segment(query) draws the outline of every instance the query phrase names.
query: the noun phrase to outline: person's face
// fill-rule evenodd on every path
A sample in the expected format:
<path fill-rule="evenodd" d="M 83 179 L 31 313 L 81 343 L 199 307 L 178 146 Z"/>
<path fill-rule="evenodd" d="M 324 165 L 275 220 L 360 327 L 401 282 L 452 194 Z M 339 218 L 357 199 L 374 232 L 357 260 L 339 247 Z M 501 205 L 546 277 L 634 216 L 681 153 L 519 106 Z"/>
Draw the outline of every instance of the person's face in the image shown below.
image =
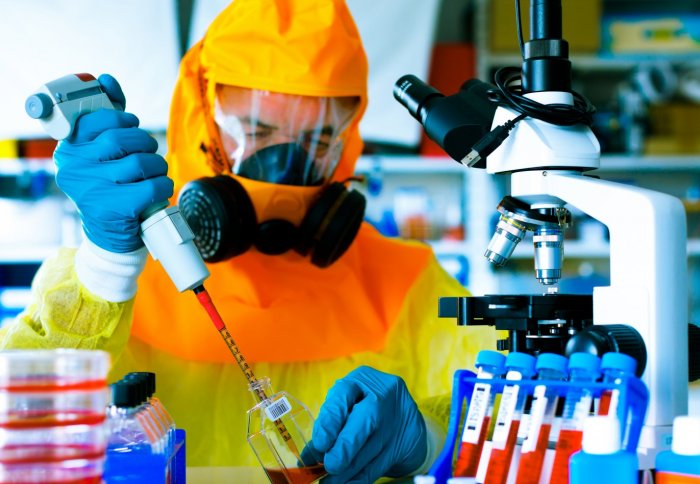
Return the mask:
<path fill-rule="evenodd" d="M 358 104 L 358 98 L 348 97 L 331 98 L 293 95 L 221 85 L 217 87 L 216 111 L 215 115 L 224 148 L 229 157 L 232 173 L 237 173 L 241 163 L 259 150 L 275 145 L 294 144 L 302 148 L 308 155 L 304 169 L 320 182 L 327 180 L 332 176 L 342 153 L 344 134 L 352 119 Z"/>

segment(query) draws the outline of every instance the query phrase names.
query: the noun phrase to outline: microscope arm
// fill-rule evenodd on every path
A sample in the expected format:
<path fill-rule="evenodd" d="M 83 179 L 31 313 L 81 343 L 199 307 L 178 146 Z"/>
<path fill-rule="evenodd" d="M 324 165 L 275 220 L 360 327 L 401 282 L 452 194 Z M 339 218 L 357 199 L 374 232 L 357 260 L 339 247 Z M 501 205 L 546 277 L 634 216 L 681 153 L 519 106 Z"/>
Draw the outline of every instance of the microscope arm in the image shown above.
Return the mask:
<path fill-rule="evenodd" d="M 686 221 L 684 208 L 678 198 L 641 188 L 588 177 L 576 171 L 535 170 L 513 173 L 511 195 L 529 203 L 551 203 L 553 197 L 572 205 L 606 225 L 610 232 L 610 287 L 594 287 L 593 300 L 593 324 L 629 324 L 639 331 L 645 342 L 648 354 L 647 368 L 643 378 L 650 392 L 650 402 L 646 420 L 646 439 L 653 439 L 657 442 L 646 441 L 643 431 L 641 446 L 659 449 L 667 447 L 665 431 L 670 435 L 673 416 L 687 414 L 688 395 L 687 314 L 687 288 Z M 652 427 L 667 427 L 653 431 Z"/>

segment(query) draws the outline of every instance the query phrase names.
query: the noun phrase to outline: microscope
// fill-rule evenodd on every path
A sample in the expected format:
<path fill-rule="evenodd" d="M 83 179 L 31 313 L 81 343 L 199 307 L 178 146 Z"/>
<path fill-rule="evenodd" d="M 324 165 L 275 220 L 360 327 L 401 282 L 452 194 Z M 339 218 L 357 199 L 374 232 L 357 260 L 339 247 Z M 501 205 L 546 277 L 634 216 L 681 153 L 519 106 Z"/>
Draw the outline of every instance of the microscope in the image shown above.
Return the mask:
<path fill-rule="evenodd" d="M 688 414 L 688 343 L 686 231 L 685 211 L 679 199 L 658 192 L 603 180 L 586 173 L 600 166 L 600 145 L 590 129 L 593 106 L 571 89 L 571 63 L 568 57 L 568 45 L 562 36 L 562 0 L 530 0 L 530 41 L 523 42 L 517 15 L 523 67 L 499 69 L 494 78 L 496 86 L 474 79 L 465 82 L 458 93 L 447 97 L 410 74 L 397 81 L 393 94 L 424 127 L 427 134 L 457 161 L 469 167 L 486 169 L 489 174 L 510 176 L 511 192 L 499 204 L 500 219 L 484 256 L 497 267 L 507 263 L 515 247 L 529 231 L 533 234 L 535 276 L 542 285 L 552 289 L 562 276 L 565 229 L 572 224 L 568 204 L 603 223 L 610 232 L 610 286 L 594 288 L 592 295 L 567 295 L 551 290 L 535 295 L 496 295 L 440 299 L 440 317 L 456 317 L 460 325 L 493 325 L 496 329 L 508 331 L 508 338 L 499 342 L 499 350 L 569 354 L 581 350 L 600 355 L 609 351 L 621 351 L 637 358 L 640 374 L 650 393 L 649 407 L 639 446 L 640 467 L 653 469 L 656 452 L 670 448 L 673 417 Z"/>

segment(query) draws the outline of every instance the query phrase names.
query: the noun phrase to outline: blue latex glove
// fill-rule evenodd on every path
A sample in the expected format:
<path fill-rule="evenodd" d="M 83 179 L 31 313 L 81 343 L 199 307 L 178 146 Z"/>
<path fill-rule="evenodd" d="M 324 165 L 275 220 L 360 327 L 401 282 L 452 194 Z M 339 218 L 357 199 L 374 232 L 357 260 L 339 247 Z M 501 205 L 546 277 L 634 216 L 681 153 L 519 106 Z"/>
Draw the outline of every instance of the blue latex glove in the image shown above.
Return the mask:
<path fill-rule="evenodd" d="M 427 435 L 425 423 L 403 380 L 396 376 L 384 373 L 369 367 L 364 366 L 356 369 L 340 380 L 329 391 L 313 428 L 312 441 L 314 448 L 324 454 L 324 466 L 330 475 L 324 479 L 324 483 L 366 482 L 370 483 L 383 476 L 395 477 L 404 476 L 416 471 L 426 458 L 427 448 Z"/>
<path fill-rule="evenodd" d="M 145 131 L 138 128 L 138 118 L 132 114 L 117 110 L 102 110 L 81 116 L 77 121 L 71 137 L 59 143 L 54 153 L 54 159 L 57 167 L 56 180 L 58 186 L 77 206 L 86 236 L 96 245 L 108 251 L 120 253 L 132 251 L 144 246 L 139 234 L 140 214 L 148 207 L 156 202 L 166 201 L 173 193 L 173 183 L 167 176 L 167 164 L 161 156 L 156 154 L 157 142 Z M 122 110 L 125 104 L 125 97 L 117 81 L 109 75 L 101 75 L 98 80 L 114 105 Z"/>

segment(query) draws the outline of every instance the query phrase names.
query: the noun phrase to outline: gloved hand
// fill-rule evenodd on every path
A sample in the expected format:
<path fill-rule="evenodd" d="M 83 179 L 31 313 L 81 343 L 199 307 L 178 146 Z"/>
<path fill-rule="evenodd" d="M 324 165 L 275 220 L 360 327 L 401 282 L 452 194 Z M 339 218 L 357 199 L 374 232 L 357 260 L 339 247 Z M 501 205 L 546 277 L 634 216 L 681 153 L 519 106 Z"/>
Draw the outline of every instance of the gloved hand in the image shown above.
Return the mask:
<path fill-rule="evenodd" d="M 427 432 L 424 420 L 401 378 L 381 372 L 370 367 L 364 366 L 356 369 L 340 380 L 330 389 L 313 428 L 312 441 L 314 448 L 324 454 L 324 466 L 330 475 L 324 479 L 323 483 L 359 482 L 370 483 L 383 476 L 395 477 L 404 476 L 416 471 L 426 458 L 427 450 Z"/>
<path fill-rule="evenodd" d="M 102 110 L 82 115 L 77 121 L 71 137 L 60 142 L 54 153 L 54 159 L 57 167 L 56 180 L 58 186 L 77 206 L 86 236 L 96 245 L 110 252 L 122 253 L 132 251 L 144 246 L 139 234 L 139 215 L 153 203 L 166 201 L 173 193 L 173 182 L 166 176 L 167 164 L 161 156 L 156 154 L 157 142 L 145 131 L 138 128 L 139 120 L 132 114 L 117 110 Z M 124 109 L 125 97 L 118 83 L 111 75 L 101 75 L 98 80 L 112 102 L 119 108 Z"/>

